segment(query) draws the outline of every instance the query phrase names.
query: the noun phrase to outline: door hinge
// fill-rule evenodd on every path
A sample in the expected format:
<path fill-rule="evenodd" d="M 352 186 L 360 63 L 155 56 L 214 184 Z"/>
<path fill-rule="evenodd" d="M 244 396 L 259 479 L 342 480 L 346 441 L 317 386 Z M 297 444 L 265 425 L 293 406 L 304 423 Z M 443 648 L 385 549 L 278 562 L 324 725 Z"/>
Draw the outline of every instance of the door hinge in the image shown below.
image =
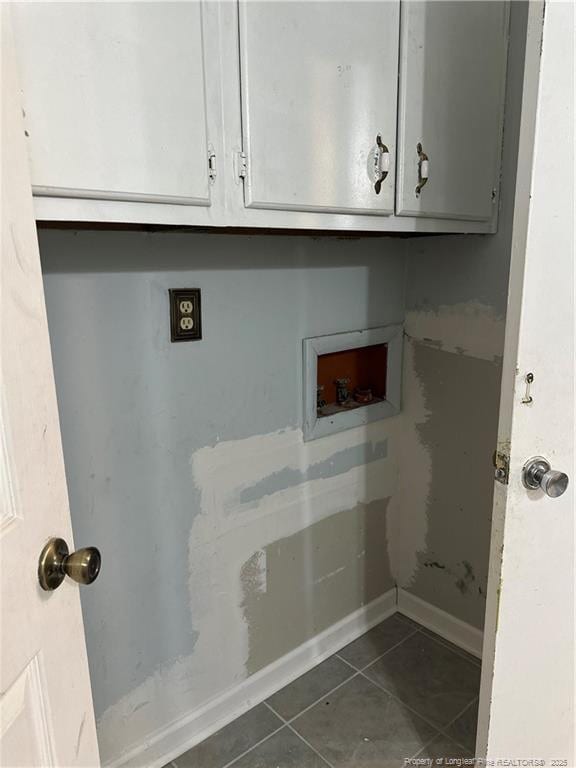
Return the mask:
<path fill-rule="evenodd" d="M 507 485 L 509 480 L 509 456 L 504 452 L 496 450 L 493 456 L 493 462 L 495 469 L 495 479 L 502 484 Z"/>
<path fill-rule="evenodd" d="M 239 178 L 245 179 L 247 175 L 247 160 L 245 152 L 237 152 L 235 156 L 236 164 L 236 173 Z"/>
<path fill-rule="evenodd" d="M 213 182 L 216 178 L 216 155 L 215 151 L 211 148 L 209 148 L 208 153 L 208 165 L 209 179 Z"/>

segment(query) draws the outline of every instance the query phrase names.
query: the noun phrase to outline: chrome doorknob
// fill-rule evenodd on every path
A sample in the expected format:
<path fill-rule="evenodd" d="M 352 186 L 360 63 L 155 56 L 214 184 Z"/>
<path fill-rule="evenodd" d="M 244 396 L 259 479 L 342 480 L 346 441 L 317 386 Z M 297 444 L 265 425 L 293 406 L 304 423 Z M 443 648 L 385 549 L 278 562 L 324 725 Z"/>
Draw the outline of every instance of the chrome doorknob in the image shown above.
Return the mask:
<path fill-rule="evenodd" d="M 541 457 L 533 457 L 523 466 L 522 477 L 523 483 L 526 488 L 533 490 L 540 488 L 550 497 L 555 498 L 561 496 L 567 489 L 569 482 L 569 478 L 565 473 L 553 470 L 547 460 Z"/>
<path fill-rule="evenodd" d="M 53 590 L 60 586 L 66 575 L 80 584 L 90 584 L 95 581 L 100 571 L 101 563 L 101 556 L 99 550 L 95 547 L 88 547 L 77 550 L 70 554 L 66 542 L 59 538 L 52 538 L 44 547 L 39 558 L 38 571 L 38 578 L 42 589 L 48 591 Z"/>

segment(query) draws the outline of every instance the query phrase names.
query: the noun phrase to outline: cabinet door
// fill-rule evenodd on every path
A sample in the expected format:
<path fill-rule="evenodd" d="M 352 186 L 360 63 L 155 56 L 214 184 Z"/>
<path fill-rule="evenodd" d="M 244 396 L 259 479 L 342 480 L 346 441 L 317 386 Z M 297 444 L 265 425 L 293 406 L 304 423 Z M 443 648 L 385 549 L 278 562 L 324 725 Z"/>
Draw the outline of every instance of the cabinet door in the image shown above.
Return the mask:
<path fill-rule="evenodd" d="M 474 0 L 425 1 L 402 3 L 399 118 L 399 166 L 397 196 L 397 213 L 403 215 L 478 220 L 491 219 L 496 208 L 498 196 L 507 42 L 508 4 L 497 0 L 478 2 Z M 418 195 L 419 167 L 428 178 Z M 428 169 L 417 149 L 420 143 L 422 154 L 427 156 Z"/>
<path fill-rule="evenodd" d="M 143 200 L 198 205 L 210 204 L 201 2 L 72 2 L 12 3 L 26 123 L 30 149 L 32 178 L 35 194 L 118 200 Z"/>
<path fill-rule="evenodd" d="M 399 13 L 399 2 L 309 2 L 240 0 L 240 33 L 243 123 L 243 145 L 246 156 L 245 201 L 248 207 L 349 213 L 393 214 L 395 171 Z M 381 184 L 376 185 L 375 173 L 383 171 L 388 162 L 389 170 Z"/>

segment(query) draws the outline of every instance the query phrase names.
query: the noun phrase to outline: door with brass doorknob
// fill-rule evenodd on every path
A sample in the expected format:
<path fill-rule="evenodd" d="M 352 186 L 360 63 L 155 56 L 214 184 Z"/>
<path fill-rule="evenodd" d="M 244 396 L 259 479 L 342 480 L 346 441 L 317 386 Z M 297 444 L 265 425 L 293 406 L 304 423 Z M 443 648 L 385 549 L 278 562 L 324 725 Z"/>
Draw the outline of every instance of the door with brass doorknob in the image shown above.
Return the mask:
<path fill-rule="evenodd" d="M 101 565 L 101 556 L 99 550 L 95 547 L 88 547 L 77 550 L 70 554 L 68 546 L 62 538 L 52 538 L 45 546 L 40 555 L 38 567 L 38 578 L 42 589 L 49 591 L 57 589 L 64 579 L 66 575 L 74 581 L 80 584 L 87 585 L 93 583 L 98 576 Z"/>
<path fill-rule="evenodd" d="M 11 4 L 1 3 L 0 8 L 2 110 L 0 138 L 2 202 L 0 209 L 1 255 L 0 348 L 0 558 L 0 623 L 3 629 L 0 650 L 0 766 L 95 768 L 100 765 L 79 590 L 73 580 L 90 584 L 100 571 L 100 555 L 93 547 L 70 554 L 66 542 L 72 547 L 72 533 L 42 280 L 17 71 L 10 30 Z M 51 539 L 56 531 L 63 539 Z M 41 568 L 37 560 L 42 550 Z"/>

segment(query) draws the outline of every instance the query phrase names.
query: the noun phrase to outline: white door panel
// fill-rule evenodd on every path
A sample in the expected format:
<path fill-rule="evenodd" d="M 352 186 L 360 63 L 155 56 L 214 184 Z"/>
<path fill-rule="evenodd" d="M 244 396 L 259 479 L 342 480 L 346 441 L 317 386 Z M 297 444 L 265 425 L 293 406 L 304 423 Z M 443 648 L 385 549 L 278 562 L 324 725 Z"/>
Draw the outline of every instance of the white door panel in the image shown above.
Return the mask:
<path fill-rule="evenodd" d="M 243 136 L 244 149 L 247 156 L 246 203 L 249 207 L 352 213 L 393 214 L 395 172 L 399 2 L 259 2 L 255 0 L 240 0 L 240 28 Z M 375 150 L 378 133 L 390 154 L 390 168 L 378 195 L 368 170 L 371 154 Z"/>
<path fill-rule="evenodd" d="M 436 0 L 429 2 L 403 2 L 401 19 L 398 182 L 396 212 L 401 215 L 477 220 L 491 220 L 497 205 L 500 167 L 501 140 L 507 48 L 508 4 L 499 0 L 480 2 L 473 0 Z M 419 142 L 428 158 L 429 176 L 419 195 L 417 195 L 419 156 L 417 149 Z"/>
<path fill-rule="evenodd" d="M 49 2 L 13 4 L 13 17 L 30 148 L 32 180 L 36 193 L 102 199 L 139 200 L 206 205 L 210 203 L 201 2 Z"/>
<path fill-rule="evenodd" d="M 575 653 L 574 502 L 574 151 L 574 4 L 554 1 L 544 4 L 530 3 L 512 244 L 512 254 L 499 425 L 499 451 L 509 456 L 509 484 L 496 482 L 478 731 L 477 756 L 511 763 L 570 767 L 576 765 Z M 570 484 L 564 494 L 553 499 L 541 489 L 527 490 L 522 481 L 523 465 L 534 456 L 546 457 L 554 469 L 568 474 Z M 526 377 L 530 372 L 533 377 L 528 394 Z"/>
<path fill-rule="evenodd" d="M 2 89 L 1 171 L 2 179 L 0 289 L 0 509 L 0 622 L 2 629 L 0 672 L 0 765 L 12 768 L 27 766 L 35 768 L 97 766 L 99 761 L 78 585 L 66 580 L 56 592 L 43 592 L 38 583 L 38 558 L 47 540 L 54 536 L 63 537 L 73 547 L 56 400 L 24 132 L 7 6 L 0 7 L 2 39 L 1 85 Z"/>

